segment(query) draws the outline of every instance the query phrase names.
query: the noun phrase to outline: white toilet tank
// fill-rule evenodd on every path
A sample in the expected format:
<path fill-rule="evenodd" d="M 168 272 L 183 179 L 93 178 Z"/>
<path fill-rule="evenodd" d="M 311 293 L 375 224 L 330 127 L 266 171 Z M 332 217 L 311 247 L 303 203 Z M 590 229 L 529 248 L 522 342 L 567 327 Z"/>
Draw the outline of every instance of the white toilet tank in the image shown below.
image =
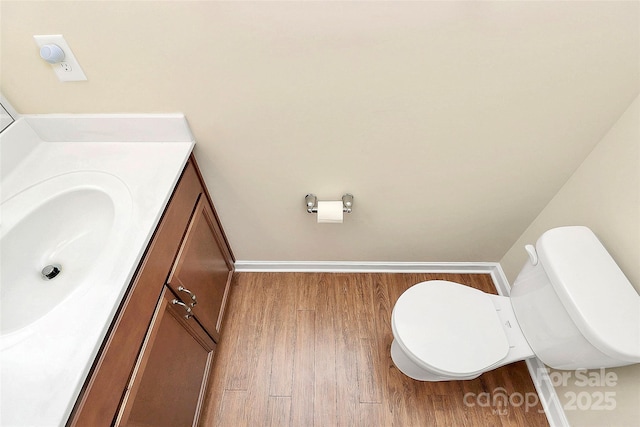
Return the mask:
<path fill-rule="evenodd" d="M 511 289 L 511 301 L 517 319 L 525 337 L 538 358 L 549 366 L 559 369 L 572 369 L 622 366 L 640 362 L 640 296 L 590 229 L 580 226 L 554 228 L 544 233 L 535 244 L 538 261 L 535 265 L 529 260 L 522 269 Z"/>

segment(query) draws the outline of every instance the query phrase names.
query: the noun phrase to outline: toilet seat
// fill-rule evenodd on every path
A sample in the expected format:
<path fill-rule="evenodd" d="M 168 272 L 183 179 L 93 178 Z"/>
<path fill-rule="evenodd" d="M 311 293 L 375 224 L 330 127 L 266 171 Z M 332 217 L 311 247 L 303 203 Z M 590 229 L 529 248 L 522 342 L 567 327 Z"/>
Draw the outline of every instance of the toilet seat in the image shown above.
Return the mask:
<path fill-rule="evenodd" d="M 395 304 L 392 315 L 392 326 L 395 339 L 398 344 L 412 361 L 426 369 L 447 377 L 469 377 L 480 374 L 506 357 L 509 351 L 509 343 L 493 303 L 489 294 L 467 286 L 447 281 L 435 280 L 418 283 L 404 292 Z"/>

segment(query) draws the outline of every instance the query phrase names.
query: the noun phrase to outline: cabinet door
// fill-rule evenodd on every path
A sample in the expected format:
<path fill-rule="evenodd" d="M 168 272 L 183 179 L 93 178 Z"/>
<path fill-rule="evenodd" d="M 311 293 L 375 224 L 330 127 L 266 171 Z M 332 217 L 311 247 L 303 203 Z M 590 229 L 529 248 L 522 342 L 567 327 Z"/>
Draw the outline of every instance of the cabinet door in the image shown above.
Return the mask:
<path fill-rule="evenodd" d="M 217 341 L 219 340 L 222 318 L 233 268 L 229 263 L 221 248 L 226 246 L 214 215 L 206 197 L 201 195 L 179 252 L 177 260 L 168 280 L 168 284 L 185 302 L 192 301 L 188 292 L 194 295 L 196 304 L 193 308 L 193 312 L 196 318 L 210 335 Z"/>
<path fill-rule="evenodd" d="M 118 426 L 140 426 L 171 427 L 196 425 L 203 400 L 215 348 L 215 344 L 196 321 L 185 317 L 186 311 L 182 306 L 174 304 L 177 300 L 170 290 L 165 288 L 163 292 L 130 382 L 116 424 Z"/>

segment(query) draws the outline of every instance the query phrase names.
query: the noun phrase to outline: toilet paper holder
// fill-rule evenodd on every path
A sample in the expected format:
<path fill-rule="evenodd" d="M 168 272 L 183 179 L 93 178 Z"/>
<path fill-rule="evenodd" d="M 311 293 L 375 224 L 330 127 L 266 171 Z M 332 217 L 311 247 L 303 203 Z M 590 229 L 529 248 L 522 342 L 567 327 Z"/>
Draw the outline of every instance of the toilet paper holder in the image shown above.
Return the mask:
<path fill-rule="evenodd" d="M 308 213 L 317 213 L 317 197 L 313 194 L 310 193 L 305 196 L 305 201 Z M 342 196 L 343 208 L 343 213 L 351 213 L 352 209 L 354 196 L 351 194 L 347 193 Z"/>

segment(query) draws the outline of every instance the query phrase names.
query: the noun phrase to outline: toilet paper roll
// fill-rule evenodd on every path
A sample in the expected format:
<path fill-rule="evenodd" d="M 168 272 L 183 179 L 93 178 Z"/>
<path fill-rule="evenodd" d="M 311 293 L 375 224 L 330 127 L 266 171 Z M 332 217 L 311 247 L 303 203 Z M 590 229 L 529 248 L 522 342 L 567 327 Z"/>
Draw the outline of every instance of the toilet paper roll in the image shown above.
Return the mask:
<path fill-rule="evenodd" d="M 317 212 L 317 223 L 343 223 L 343 205 L 342 201 L 318 201 Z"/>

